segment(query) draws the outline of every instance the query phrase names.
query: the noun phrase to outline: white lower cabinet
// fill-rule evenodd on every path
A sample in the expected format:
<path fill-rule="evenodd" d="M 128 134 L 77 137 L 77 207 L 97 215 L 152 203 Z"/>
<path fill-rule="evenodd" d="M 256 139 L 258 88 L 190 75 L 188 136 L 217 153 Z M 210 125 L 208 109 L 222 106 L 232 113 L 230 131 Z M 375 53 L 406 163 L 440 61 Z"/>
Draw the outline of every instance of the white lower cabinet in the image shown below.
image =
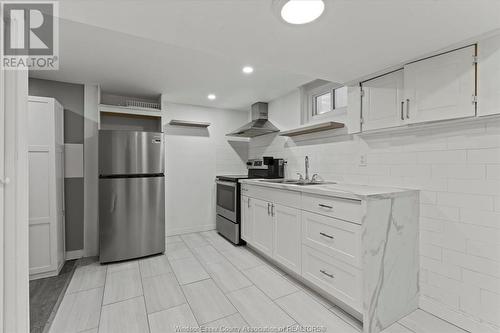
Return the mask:
<path fill-rule="evenodd" d="M 253 226 L 253 239 L 251 243 L 252 245 L 265 254 L 272 257 L 273 252 L 274 232 L 273 217 L 271 214 L 271 203 L 263 200 L 252 198 L 251 200 L 253 204 L 252 206 Z"/>
<path fill-rule="evenodd" d="M 301 211 L 298 209 L 285 206 L 278 204 L 273 204 L 272 213 L 274 220 L 274 245 L 273 258 L 281 264 L 298 274 L 301 274 L 301 247 L 299 245 L 301 241 Z"/>
<path fill-rule="evenodd" d="M 304 245 L 302 247 L 302 277 L 351 307 L 357 311 L 362 313 L 361 291 L 362 293 L 362 275 L 360 270 L 321 252 Z"/>
<path fill-rule="evenodd" d="M 252 242 L 253 238 L 253 218 L 252 199 L 247 196 L 242 196 L 241 201 L 241 238 L 247 242 Z"/>
<path fill-rule="evenodd" d="M 418 307 L 418 232 L 419 203 L 417 191 L 396 189 L 390 192 L 380 192 L 379 188 L 370 189 L 374 194 L 366 195 L 367 188 L 362 190 L 360 195 L 350 191 L 344 193 L 332 191 L 330 196 L 323 191 L 308 192 L 294 189 L 286 190 L 244 183 L 245 190 L 242 199 L 242 236 L 250 246 L 329 299 L 349 313 L 363 320 L 363 333 L 378 333 Z"/>

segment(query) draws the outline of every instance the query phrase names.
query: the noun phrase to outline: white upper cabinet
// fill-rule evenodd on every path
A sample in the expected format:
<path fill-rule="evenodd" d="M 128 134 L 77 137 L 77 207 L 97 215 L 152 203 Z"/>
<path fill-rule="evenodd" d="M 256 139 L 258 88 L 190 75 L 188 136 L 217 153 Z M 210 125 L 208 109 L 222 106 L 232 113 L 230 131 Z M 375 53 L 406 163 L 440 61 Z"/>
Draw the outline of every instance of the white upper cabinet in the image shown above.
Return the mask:
<path fill-rule="evenodd" d="M 415 123 L 475 116 L 475 103 L 472 98 L 476 95 L 475 82 L 475 46 L 470 46 L 409 64 L 404 66 L 405 112 L 405 118 L 410 123 Z"/>
<path fill-rule="evenodd" d="M 480 116 L 496 114 L 500 114 L 500 35 L 495 36 L 479 42 L 478 49 L 478 115 Z"/>
<path fill-rule="evenodd" d="M 362 101 L 362 113 L 363 121 L 362 128 L 364 131 L 398 126 L 405 124 L 404 102 L 403 78 L 404 80 L 403 69 L 397 71 L 366 81 L 362 83 L 363 96 Z"/>

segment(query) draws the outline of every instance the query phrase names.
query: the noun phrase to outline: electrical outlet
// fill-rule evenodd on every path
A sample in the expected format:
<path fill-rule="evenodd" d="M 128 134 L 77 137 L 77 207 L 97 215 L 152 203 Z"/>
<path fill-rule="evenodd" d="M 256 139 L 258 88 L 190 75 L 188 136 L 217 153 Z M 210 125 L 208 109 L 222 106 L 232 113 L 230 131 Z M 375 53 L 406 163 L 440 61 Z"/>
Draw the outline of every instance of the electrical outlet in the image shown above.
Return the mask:
<path fill-rule="evenodd" d="M 367 159 L 367 155 L 365 154 L 361 154 L 359 160 L 359 166 L 367 166 L 368 162 Z"/>

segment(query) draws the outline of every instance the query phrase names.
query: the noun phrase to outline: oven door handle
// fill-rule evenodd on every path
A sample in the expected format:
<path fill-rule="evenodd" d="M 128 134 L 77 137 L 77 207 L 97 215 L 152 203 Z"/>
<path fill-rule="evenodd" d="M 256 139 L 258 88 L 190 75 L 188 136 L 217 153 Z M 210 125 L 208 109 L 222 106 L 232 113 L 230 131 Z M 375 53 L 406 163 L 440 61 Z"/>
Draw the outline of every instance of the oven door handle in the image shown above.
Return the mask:
<path fill-rule="evenodd" d="M 235 182 L 230 182 L 226 181 L 216 180 L 216 184 L 224 185 L 236 188 L 237 187 L 237 183 Z"/>

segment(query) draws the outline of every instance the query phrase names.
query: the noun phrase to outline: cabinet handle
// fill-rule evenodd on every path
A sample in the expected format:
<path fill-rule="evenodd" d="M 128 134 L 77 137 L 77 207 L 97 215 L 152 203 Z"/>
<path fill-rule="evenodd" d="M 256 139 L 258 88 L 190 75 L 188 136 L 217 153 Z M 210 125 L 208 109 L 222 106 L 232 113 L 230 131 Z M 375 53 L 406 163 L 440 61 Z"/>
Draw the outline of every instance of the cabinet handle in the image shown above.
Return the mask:
<path fill-rule="evenodd" d="M 327 273 L 325 270 L 320 270 L 321 273 L 331 278 L 334 278 L 334 275 L 332 274 Z"/>
<path fill-rule="evenodd" d="M 404 103 L 406 102 L 402 101 L 401 102 L 401 120 L 402 120 L 406 119 L 404 117 Z"/>
<path fill-rule="evenodd" d="M 267 203 L 268 216 L 269 214 L 270 216 L 270 203 Z"/>
<path fill-rule="evenodd" d="M 325 237 L 332 239 L 334 239 L 334 236 L 329 235 L 322 232 L 319 233 L 319 234 Z"/>
<path fill-rule="evenodd" d="M 409 119 L 410 117 L 410 99 L 406 99 L 406 118 Z"/>
<path fill-rule="evenodd" d="M 330 209 L 333 209 L 333 207 L 328 205 L 322 204 L 318 204 L 319 207 Z"/>
<path fill-rule="evenodd" d="M 274 204 L 271 204 L 271 216 L 275 217 L 273 216 L 275 215 L 274 208 Z"/>
<path fill-rule="evenodd" d="M 250 208 L 250 198 L 248 198 L 247 203 L 247 207 Z"/>

